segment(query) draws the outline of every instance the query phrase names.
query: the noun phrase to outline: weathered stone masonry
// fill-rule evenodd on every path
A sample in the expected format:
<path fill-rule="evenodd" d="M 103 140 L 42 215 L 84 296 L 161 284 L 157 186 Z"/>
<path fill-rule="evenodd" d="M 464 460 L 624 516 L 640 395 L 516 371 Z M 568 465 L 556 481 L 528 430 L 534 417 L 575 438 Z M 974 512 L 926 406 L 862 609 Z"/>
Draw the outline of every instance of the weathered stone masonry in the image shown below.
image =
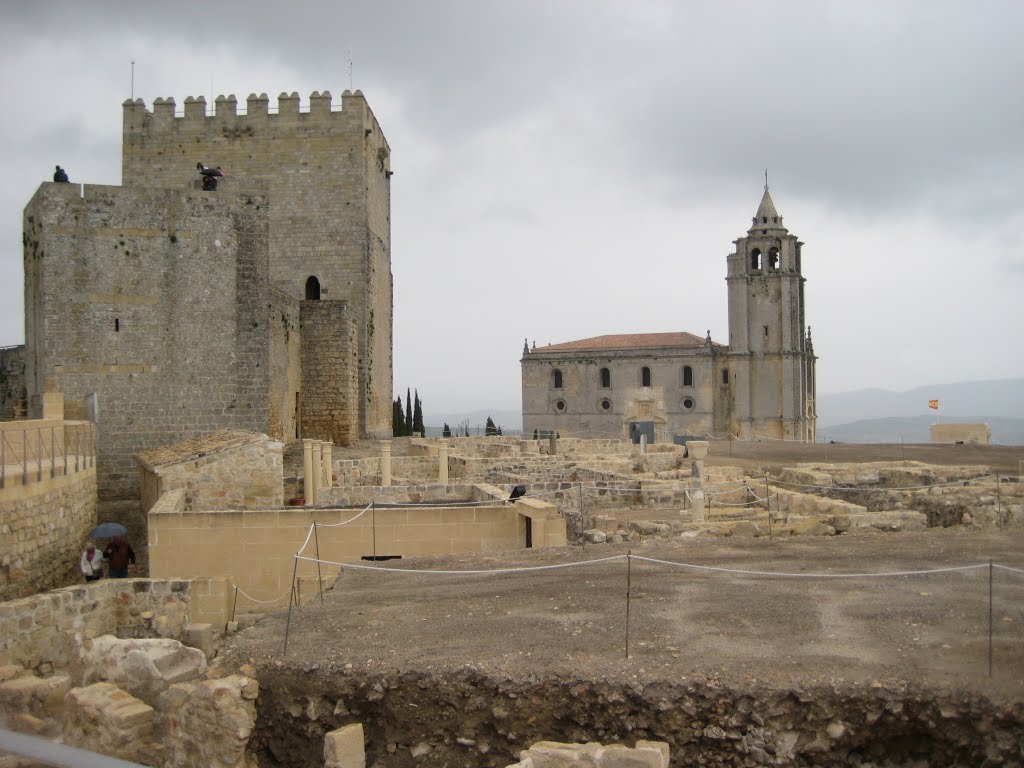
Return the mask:
<path fill-rule="evenodd" d="M 265 196 L 246 193 L 231 195 L 85 185 L 83 194 L 69 185 L 43 184 L 25 211 L 26 333 L 27 341 L 26 378 L 30 394 L 36 401 L 47 376 L 55 376 L 68 400 L 81 400 L 91 393 L 98 393 L 98 481 L 101 506 L 112 513 L 136 513 L 139 489 L 135 453 L 221 427 L 267 432 L 269 415 L 268 254 L 268 204 Z"/>
<path fill-rule="evenodd" d="M 225 168 L 229 183 L 260 184 L 268 188 L 273 204 L 270 216 L 270 279 L 297 300 L 309 298 L 346 302 L 357 331 L 359 371 L 359 411 L 355 429 L 364 437 L 391 437 L 392 330 L 392 281 L 390 261 L 390 147 L 360 91 L 342 93 L 342 109 L 333 111 L 329 92 L 311 94 L 309 112 L 300 112 L 298 93 L 279 95 L 277 114 L 270 113 L 266 94 L 248 96 L 246 114 L 238 114 L 235 97 L 217 97 L 215 114 L 208 117 L 204 98 L 186 98 L 183 117 L 176 117 L 174 99 L 156 99 L 150 112 L 141 100 L 125 101 L 122 156 L 123 182 L 126 186 L 154 185 L 181 187 L 194 181 L 196 161 Z M 316 278 L 320 295 L 307 296 L 307 280 Z"/>

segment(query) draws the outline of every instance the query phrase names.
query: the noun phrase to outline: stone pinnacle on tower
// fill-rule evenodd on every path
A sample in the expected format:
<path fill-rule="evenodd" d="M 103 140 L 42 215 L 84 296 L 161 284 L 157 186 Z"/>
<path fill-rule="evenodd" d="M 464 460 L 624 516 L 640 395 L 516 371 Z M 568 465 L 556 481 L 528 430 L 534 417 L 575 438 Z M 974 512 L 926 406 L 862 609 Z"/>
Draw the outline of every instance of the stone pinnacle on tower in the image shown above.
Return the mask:
<path fill-rule="evenodd" d="M 766 230 L 787 231 L 783 224 L 783 219 L 778 213 L 770 194 L 766 183 L 763 195 L 755 215 L 752 220 L 752 224 L 751 228 L 748 232 L 752 234 L 757 230 Z"/>

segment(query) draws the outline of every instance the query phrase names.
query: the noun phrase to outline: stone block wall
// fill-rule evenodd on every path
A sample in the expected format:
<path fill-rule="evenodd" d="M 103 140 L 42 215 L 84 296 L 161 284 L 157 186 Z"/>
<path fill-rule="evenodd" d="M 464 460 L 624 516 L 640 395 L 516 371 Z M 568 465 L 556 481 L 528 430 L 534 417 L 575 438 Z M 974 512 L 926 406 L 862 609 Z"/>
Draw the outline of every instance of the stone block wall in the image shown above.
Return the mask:
<path fill-rule="evenodd" d="M 309 112 L 301 112 L 298 94 L 280 94 L 277 113 L 270 113 L 268 96 L 251 94 L 241 115 L 234 96 L 217 100 L 215 115 L 207 115 L 205 98 L 187 99 L 184 117 L 176 117 L 174 99 L 156 99 L 150 112 L 141 99 L 123 103 L 122 183 L 135 186 L 158 184 L 183 189 L 195 180 L 197 160 L 226 169 L 230 183 L 257 184 L 268 188 L 273 204 L 270 226 L 271 282 L 297 299 L 304 299 L 308 277 L 317 277 L 322 299 L 348 302 L 356 329 L 359 370 L 359 427 L 362 437 L 389 437 L 391 433 L 392 371 L 392 280 L 390 258 L 390 146 L 361 92 L 344 92 L 338 110 L 327 92 L 311 94 Z"/>
<path fill-rule="evenodd" d="M 25 345 L 20 345 L 0 348 L 0 421 L 5 421 L 25 418 L 27 414 L 27 404 L 25 382 Z"/>
<path fill-rule="evenodd" d="M 359 509 L 289 508 L 262 510 L 185 511 L 181 490 L 165 494 L 149 513 L 150 547 L 150 573 L 157 578 L 183 578 L 198 574 L 232 579 L 252 600 L 273 602 L 275 608 L 287 603 L 294 565 L 293 556 L 302 549 L 304 555 L 313 557 L 318 546 L 321 559 L 336 562 L 358 562 L 362 557 L 377 554 L 410 556 L 522 549 L 525 545 L 526 517 L 533 519 L 533 542 L 536 547 L 565 545 L 565 525 L 554 506 L 531 500 L 530 504 L 507 505 L 501 501 L 475 506 L 445 506 L 376 507 L 372 512 Z M 317 563 L 305 561 L 298 563 L 298 576 L 303 579 L 317 579 Z M 336 575 L 337 567 L 322 565 L 319 573 L 328 581 Z M 307 538 L 314 520 L 317 524 L 316 538 Z"/>
<path fill-rule="evenodd" d="M 332 441 L 338 445 L 348 445 L 360 438 L 360 411 L 358 343 L 355 324 L 347 303 L 339 301 L 302 301 L 301 306 L 301 358 L 302 380 L 300 431 L 304 438 Z"/>
<path fill-rule="evenodd" d="M 43 469 L 42 478 L 32 470 L 25 477 L 16 466 L 4 467 L 4 483 L 0 491 L 0 600 L 7 600 L 81 580 L 79 561 L 88 533 L 97 523 L 97 481 L 94 457 L 87 457 L 71 458 L 66 475 L 63 458 L 55 462 Z M 6 471 L 15 468 L 19 470 L 16 474 Z"/>
<path fill-rule="evenodd" d="M 145 538 L 138 510 L 139 480 L 134 454 L 216 428 L 237 428 L 266 432 L 269 408 L 268 275 L 268 202 L 263 195 L 241 193 L 231 196 L 134 187 L 74 186 L 47 183 L 42 185 L 25 210 L 26 333 L 27 341 L 26 378 L 30 399 L 41 394 L 45 377 L 54 376 L 68 401 L 97 393 L 99 442 L 98 479 L 101 509 L 115 509 L 120 501 L 130 502 L 122 517 L 139 541 Z"/>
<path fill-rule="evenodd" d="M 283 444 L 269 439 L 266 435 L 233 431 L 223 431 L 140 454 L 139 461 L 142 476 L 143 508 L 148 511 L 164 493 L 174 490 L 183 490 L 185 508 L 214 510 L 243 508 L 256 509 L 279 507 L 283 505 Z"/>
<path fill-rule="evenodd" d="M 0 603 L 0 664 L 14 664 L 45 674 L 57 669 L 67 672 L 78 685 L 84 672 L 83 641 L 109 633 L 121 637 L 162 637 L 183 640 L 185 630 L 190 623 L 208 623 L 223 629 L 230 614 L 232 588 L 224 578 L 197 577 L 190 579 L 167 580 L 149 579 L 107 579 L 87 584 L 63 588 L 21 599 Z"/>

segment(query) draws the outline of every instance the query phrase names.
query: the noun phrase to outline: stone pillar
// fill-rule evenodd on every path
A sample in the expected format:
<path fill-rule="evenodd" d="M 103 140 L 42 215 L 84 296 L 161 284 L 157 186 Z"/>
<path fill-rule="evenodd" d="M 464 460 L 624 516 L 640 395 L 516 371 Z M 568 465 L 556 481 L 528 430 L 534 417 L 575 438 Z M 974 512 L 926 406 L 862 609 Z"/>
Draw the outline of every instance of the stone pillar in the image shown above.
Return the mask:
<path fill-rule="evenodd" d="M 642 455 L 647 453 L 647 437 L 646 433 L 640 435 L 640 452 Z"/>
<path fill-rule="evenodd" d="M 304 494 L 305 504 L 309 505 L 314 503 L 313 465 L 312 456 L 312 446 L 313 440 L 309 439 L 303 439 L 303 459 L 304 481 Z"/>
<path fill-rule="evenodd" d="M 322 444 L 322 470 L 323 470 L 321 487 L 328 489 L 333 488 L 333 469 L 332 452 L 333 442 L 327 441 Z"/>
<path fill-rule="evenodd" d="M 691 441 L 686 444 L 690 456 L 693 460 L 692 467 L 693 479 L 691 485 L 691 499 L 693 503 L 693 517 L 697 520 L 705 520 L 705 501 L 703 487 L 704 460 L 707 456 L 708 446 L 708 441 Z"/>
<path fill-rule="evenodd" d="M 382 487 L 390 487 L 391 483 L 391 445 L 384 445 L 381 449 L 381 478 L 380 483 Z"/>
<path fill-rule="evenodd" d="M 325 768 L 365 768 L 365 753 L 363 729 L 361 724 L 355 723 L 324 734 L 324 748 Z"/>
<path fill-rule="evenodd" d="M 438 448 L 438 482 L 443 485 L 447 485 L 449 478 L 448 455 L 449 450 L 447 446 L 443 446 Z"/>
<path fill-rule="evenodd" d="M 557 455 L 557 441 L 556 432 L 552 432 L 549 438 L 549 455 Z"/>
<path fill-rule="evenodd" d="M 312 486 L 312 499 L 307 498 L 307 504 L 318 504 L 322 473 L 322 441 L 318 440 L 311 440 L 311 464 Z"/>

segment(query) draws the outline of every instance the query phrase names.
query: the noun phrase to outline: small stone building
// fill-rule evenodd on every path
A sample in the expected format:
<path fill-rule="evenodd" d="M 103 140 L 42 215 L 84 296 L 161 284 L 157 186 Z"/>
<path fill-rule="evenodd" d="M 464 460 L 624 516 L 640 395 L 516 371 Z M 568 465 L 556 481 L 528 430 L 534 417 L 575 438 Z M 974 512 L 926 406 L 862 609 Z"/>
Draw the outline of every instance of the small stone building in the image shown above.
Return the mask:
<path fill-rule="evenodd" d="M 940 423 L 930 425 L 930 443 L 957 443 L 986 445 L 991 442 L 991 431 L 988 425 L 984 423 Z"/>
<path fill-rule="evenodd" d="M 557 432 L 564 437 L 639 438 L 645 434 L 649 442 L 670 442 L 678 436 L 734 435 L 741 439 L 774 439 L 814 441 L 816 426 L 815 395 L 815 356 L 805 315 L 802 243 L 785 228 L 766 187 L 748 235 L 735 241 L 735 252 L 727 257 L 729 346 L 712 341 L 709 330 L 704 337 L 685 332 L 609 335 L 539 347 L 524 346 L 521 362 L 524 434 Z"/>

